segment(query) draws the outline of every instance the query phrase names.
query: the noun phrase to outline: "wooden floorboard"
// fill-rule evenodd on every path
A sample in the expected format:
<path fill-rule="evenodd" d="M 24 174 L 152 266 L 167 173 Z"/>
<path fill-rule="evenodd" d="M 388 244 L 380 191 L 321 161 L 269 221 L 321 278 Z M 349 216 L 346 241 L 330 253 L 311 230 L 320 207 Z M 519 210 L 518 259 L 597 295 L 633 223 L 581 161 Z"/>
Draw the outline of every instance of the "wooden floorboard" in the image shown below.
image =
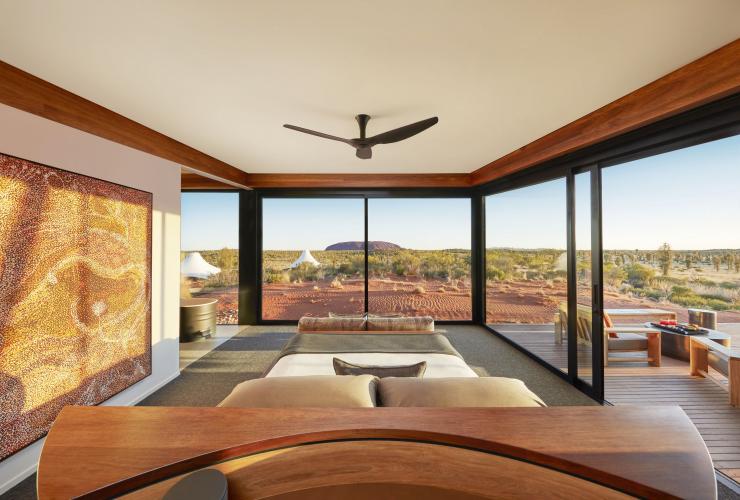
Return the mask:
<path fill-rule="evenodd" d="M 679 405 L 693 421 L 706 443 L 716 468 L 735 480 L 740 482 L 740 408 L 732 408 L 729 403 L 726 378 L 717 372 L 710 372 L 711 378 L 690 377 L 688 363 L 663 356 L 661 367 L 652 367 L 643 361 L 611 363 L 605 368 L 605 398 L 611 403 L 617 405 Z M 567 342 L 556 344 L 552 325 L 498 325 L 493 328 L 542 359 L 563 371 L 567 371 Z M 578 345 L 579 377 L 590 378 L 591 366 L 590 346 Z M 631 354 L 622 356 L 640 356 Z"/>

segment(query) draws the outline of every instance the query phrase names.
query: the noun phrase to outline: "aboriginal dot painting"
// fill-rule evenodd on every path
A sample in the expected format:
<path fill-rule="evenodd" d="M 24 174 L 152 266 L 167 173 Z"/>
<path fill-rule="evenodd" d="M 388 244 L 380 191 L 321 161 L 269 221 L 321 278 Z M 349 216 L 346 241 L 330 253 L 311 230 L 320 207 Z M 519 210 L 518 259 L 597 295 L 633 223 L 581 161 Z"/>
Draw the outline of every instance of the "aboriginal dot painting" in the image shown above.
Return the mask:
<path fill-rule="evenodd" d="M 96 405 L 151 374 L 151 308 L 150 304 L 152 195 L 142 191 L 0 154 L 0 459 L 5 458 L 45 435 L 60 410 L 66 405 Z"/>

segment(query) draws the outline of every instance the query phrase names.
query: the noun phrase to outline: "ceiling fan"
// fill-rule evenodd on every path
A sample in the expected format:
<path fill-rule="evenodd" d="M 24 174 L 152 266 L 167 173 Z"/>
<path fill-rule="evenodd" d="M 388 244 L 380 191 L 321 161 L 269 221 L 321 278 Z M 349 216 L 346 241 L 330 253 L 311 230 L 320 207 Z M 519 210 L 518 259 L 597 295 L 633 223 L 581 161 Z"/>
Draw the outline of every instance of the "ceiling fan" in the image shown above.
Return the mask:
<path fill-rule="evenodd" d="M 372 147 L 379 144 L 385 144 L 398 142 L 411 137 L 421 132 L 434 125 L 438 122 L 438 118 L 434 117 L 401 127 L 370 137 L 366 137 L 366 126 L 371 117 L 366 114 L 360 114 L 355 117 L 360 127 L 360 138 L 347 139 L 292 125 L 286 124 L 283 126 L 289 129 L 320 137 L 345 143 L 355 148 L 357 157 L 361 159 L 368 159 L 372 158 Z"/>

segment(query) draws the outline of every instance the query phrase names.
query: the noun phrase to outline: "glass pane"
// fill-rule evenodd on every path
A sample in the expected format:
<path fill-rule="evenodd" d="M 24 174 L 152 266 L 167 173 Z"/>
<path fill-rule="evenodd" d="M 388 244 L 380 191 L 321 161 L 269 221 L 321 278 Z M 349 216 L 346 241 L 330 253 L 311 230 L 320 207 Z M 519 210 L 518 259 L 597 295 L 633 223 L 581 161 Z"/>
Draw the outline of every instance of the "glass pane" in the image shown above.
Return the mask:
<path fill-rule="evenodd" d="M 331 314 L 364 314 L 364 199 L 286 199 L 268 198 L 263 200 L 262 309 L 262 318 L 266 320 L 296 320 L 303 316 L 325 316 Z"/>
<path fill-rule="evenodd" d="M 181 298 L 213 298 L 218 299 L 217 312 L 217 324 L 238 324 L 239 244 L 239 194 L 234 192 L 216 193 L 192 193 L 186 192 L 181 194 Z"/>
<path fill-rule="evenodd" d="M 470 198 L 455 199 L 371 199 L 368 203 L 369 269 L 369 314 L 416 316 L 428 315 L 437 320 L 472 320 L 471 276 L 470 271 L 471 243 Z"/>
<path fill-rule="evenodd" d="M 740 346 L 740 232 L 737 225 L 740 218 L 740 135 L 605 168 L 602 173 L 602 184 L 605 309 L 617 332 L 611 343 L 605 375 L 606 398 L 621 403 L 626 397 L 622 384 L 648 376 L 689 374 L 688 342 L 685 336 L 665 330 L 661 331 L 661 367 L 651 366 L 647 351 L 629 352 L 620 348 L 620 340 L 630 337 L 623 327 L 650 327 L 650 323 L 674 319 L 681 323 L 694 323 L 711 329 L 717 342 Z M 720 363 L 710 361 L 709 375 L 725 385 L 727 379 Z M 680 381 L 676 377 L 676 389 L 689 390 Z M 639 391 L 632 391 L 631 398 L 638 399 Z"/>
<path fill-rule="evenodd" d="M 592 384 L 592 343 L 591 339 L 592 325 L 592 272 L 591 233 L 591 191 L 590 172 L 585 172 L 575 176 L 575 221 L 576 257 L 577 309 L 577 316 L 576 329 L 578 376 L 582 381 Z"/>
<path fill-rule="evenodd" d="M 557 180 L 489 196 L 485 199 L 486 211 L 486 321 L 491 327 L 554 366 L 567 373 L 567 330 L 560 311 L 566 308 L 567 297 L 566 208 L 566 179 Z"/>

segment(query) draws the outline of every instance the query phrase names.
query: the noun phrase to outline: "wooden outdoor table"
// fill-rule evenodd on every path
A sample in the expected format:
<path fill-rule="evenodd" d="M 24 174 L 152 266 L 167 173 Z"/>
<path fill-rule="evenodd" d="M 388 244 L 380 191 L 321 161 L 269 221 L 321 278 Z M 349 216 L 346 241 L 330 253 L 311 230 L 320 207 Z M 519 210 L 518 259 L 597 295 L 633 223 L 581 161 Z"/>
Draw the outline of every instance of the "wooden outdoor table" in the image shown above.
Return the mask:
<path fill-rule="evenodd" d="M 39 499 L 108 497 L 134 491 L 130 498 L 160 498 L 181 474 L 213 465 L 229 477 L 229 498 L 299 498 L 310 489 L 324 498 L 341 498 L 365 485 L 355 499 L 370 498 L 367 491 L 409 498 L 426 488 L 443 498 L 458 492 L 462 498 L 521 497 L 525 496 L 622 498 L 626 496 L 716 499 L 716 484 L 711 459 L 697 430 L 680 407 L 623 407 L 487 408 L 376 408 L 342 409 L 291 408 L 271 409 L 134 407 L 65 407 L 58 417 L 46 439 L 40 459 L 37 482 Z"/>
<path fill-rule="evenodd" d="M 731 347 L 731 336 L 723 332 L 706 328 L 707 333 L 699 333 L 692 335 L 687 335 L 656 327 L 650 324 L 650 322 L 646 322 L 643 326 L 661 331 L 661 351 L 662 355 L 688 362 L 690 358 L 690 338 L 694 337 L 712 340 L 725 347 Z"/>
<path fill-rule="evenodd" d="M 636 309 L 604 309 L 612 320 L 613 324 L 618 325 L 624 323 L 642 323 L 647 321 L 676 320 L 677 316 L 675 312 L 660 309 L 642 308 Z"/>

